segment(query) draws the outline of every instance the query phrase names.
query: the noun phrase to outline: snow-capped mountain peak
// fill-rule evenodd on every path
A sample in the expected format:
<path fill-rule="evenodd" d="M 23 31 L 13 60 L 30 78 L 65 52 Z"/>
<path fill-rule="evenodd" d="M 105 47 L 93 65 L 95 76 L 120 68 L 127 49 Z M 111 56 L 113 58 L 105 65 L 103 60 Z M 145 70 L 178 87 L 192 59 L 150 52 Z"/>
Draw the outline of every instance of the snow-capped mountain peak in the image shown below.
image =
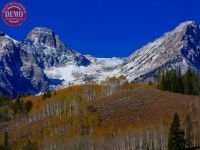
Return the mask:
<path fill-rule="evenodd" d="M 196 22 L 192 21 L 188 21 L 180 24 L 180 25 L 170 32 L 165 33 L 164 35 L 153 42 L 148 44 L 142 48 L 134 52 L 128 59 L 125 66 L 123 66 L 122 72 L 125 73 L 130 81 L 138 81 L 145 80 L 156 75 L 156 71 L 159 68 L 165 70 L 165 69 L 176 68 L 181 68 L 183 73 L 189 67 L 194 68 L 199 71 L 200 62 L 199 57 L 200 59 L 200 30 L 199 26 Z"/>

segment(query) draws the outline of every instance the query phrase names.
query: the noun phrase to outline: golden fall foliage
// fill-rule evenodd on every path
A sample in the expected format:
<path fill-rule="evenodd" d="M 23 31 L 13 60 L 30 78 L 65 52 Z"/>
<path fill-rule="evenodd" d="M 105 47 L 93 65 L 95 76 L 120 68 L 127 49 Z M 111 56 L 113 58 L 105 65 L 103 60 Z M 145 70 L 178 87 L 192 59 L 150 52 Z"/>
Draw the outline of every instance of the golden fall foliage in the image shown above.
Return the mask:
<path fill-rule="evenodd" d="M 29 101 L 33 102 L 33 107 L 27 116 L 19 117 L 8 123 L 9 141 L 16 149 L 22 149 L 25 144 L 30 140 L 38 145 L 42 149 L 50 149 L 57 142 L 57 149 L 62 149 L 62 147 L 69 147 L 73 145 L 72 150 L 76 144 L 78 140 L 81 146 L 81 142 L 87 146 L 92 143 L 95 145 L 101 143 L 104 145 L 110 145 L 105 141 L 109 141 L 117 144 L 121 139 L 131 143 L 133 148 L 139 146 L 129 139 L 138 141 L 142 136 L 144 141 L 148 143 L 153 136 L 156 141 L 161 134 L 164 141 L 160 141 L 164 147 L 167 137 L 169 123 L 174 112 L 177 111 L 183 119 L 189 112 L 193 117 L 197 121 L 198 111 L 194 110 L 199 103 L 200 98 L 192 96 L 183 96 L 183 95 L 160 91 L 147 84 L 132 84 L 125 82 L 121 85 L 117 84 L 123 77 L 118 78 L 109 78 L 106 84 L 98 84 L 91 82 L 81 85 L 73 86 L 60 90 L 52 92 L 49 96 L 44 99 L 43 95 L 37 96 L 31 96 L 23 97 L 24 102 Z M 3 139 L 3 133 L 0 134 Z M 86 143 L 90 141 L 90 144 Z"/>

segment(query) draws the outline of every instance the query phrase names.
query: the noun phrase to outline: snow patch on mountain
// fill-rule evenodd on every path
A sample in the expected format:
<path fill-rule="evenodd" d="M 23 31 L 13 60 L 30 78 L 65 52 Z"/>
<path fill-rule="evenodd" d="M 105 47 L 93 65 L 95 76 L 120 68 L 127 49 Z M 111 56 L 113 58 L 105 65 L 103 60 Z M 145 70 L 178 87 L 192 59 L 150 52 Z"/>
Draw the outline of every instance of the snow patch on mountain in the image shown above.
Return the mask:
<path fill-rule="evenodd" d="M 66 86 L 73 84 L 81 84 L 90 81 L 95 81 L 99 83 L 109 77 L 118 76 L 122 75 L 121 74 L 121 67 L 120 67 L 124 62 L 125 58 L 95 58 L 91 56 L 87 56 L 85 57 L 89 59 L 93 62 L 90 65 L 86 66 L 79 66 L 75 64 L 66 65 L 62 67 L 54 67 L 47 69 L 44 70 L 44 71 L 48 78 L 53 79 L 57 79 L 61 81 L 62 81 L 61 87 Z"/>

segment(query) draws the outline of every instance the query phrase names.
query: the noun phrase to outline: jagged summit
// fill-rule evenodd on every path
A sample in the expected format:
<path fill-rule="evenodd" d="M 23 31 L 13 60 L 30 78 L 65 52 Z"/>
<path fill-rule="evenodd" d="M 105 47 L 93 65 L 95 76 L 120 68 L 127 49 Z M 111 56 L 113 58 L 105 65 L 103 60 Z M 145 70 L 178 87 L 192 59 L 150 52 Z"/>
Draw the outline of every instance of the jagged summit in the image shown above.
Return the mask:
<path fill-rule="evenodd" d="M 36 27 L 30 32 L 29 33 L 26 39 L 31 41 L 35 43 L 41 44 L 45 44 L 44 45 L 56 48 L 65 49 L 65 45 L 60 41 L 59 36 L 54 33 L 53 30 L 52 30 L 48 28 L 40 27 Z"/>
<path fill-rule="evenodd" d="M 62 66 L 68 63 L 74 63 L 80 65 L 87 65 L 91 62 L 89 60 L 79 53 L 65 46 L 65 45 L 59 38 L 59 36 L 54 33 L 53 30 L 47 28 L 39 27 L 35 27 L 28 35 L 27 37 L 21 45 L 21 48 L 27 52 L 33 54 L 42 68 L 49 68 L 55 66 Z"/>

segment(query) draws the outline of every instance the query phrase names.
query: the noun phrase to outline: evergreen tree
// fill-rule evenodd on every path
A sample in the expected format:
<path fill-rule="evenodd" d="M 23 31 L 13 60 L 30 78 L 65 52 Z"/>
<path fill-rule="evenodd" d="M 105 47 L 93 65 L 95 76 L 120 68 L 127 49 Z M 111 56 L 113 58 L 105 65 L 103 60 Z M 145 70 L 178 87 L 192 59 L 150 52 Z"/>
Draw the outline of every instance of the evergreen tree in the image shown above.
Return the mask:
<path fill-rule="evenodd" d="M 184 84 L 185 94 L 194 95 L 198 95 L 199 93 L 199 75 L 195 72 L 193 71 L 189 68 L 188 70 L 183 77 L 184 79 Z"/>
<path fill-rule="evenodd" d="M 193 130 L 192 132 L 193 128 L 192 125 L 192 121 L 189 114 L 188 116 L 187 114 L 187 116 L 184 123 L 185 130 L 185 134 L 186 146 L 192 146 L 192 138 L 193 134 L 192 136 Z"/>
<path fill-rule="evenodd" d="M 177 113 L 175 113 L 174 116 L 173 120 L 171 124 L 169 135 L 168 144 L 168 150 L 184 150 L 185 148 L 184 132 L 184 131 L 181 130 L 180 126 L 180 122 L 179 117 Z"/>

